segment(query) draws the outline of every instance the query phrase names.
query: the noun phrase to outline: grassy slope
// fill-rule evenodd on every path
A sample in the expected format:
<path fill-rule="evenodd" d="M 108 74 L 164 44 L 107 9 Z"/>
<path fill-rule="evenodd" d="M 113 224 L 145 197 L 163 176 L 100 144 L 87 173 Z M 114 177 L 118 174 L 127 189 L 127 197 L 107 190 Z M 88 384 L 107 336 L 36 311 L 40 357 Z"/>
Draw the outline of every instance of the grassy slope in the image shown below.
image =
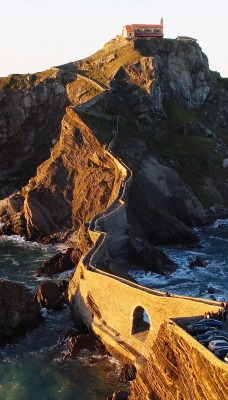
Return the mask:
<path fill-rule="evenodd" d="M 221 200 L 209 193 L 205 183 L 205 178 L 211 177 L 216 180 L 217 184 L 222 186 L 227 177 L 227 172 L 222 166 L 223 156 L 215 153 L 216 144 L 220 143 L 220 139 L 223 139 L 227 146 L 227 136 L 220 132 L 213 130 L 208 121 L 204 119 L 198 110 L 183 110 L 173 102 L 166 102 L 165 107 L 168 116 L 168 120 L 161 123 L 168 132 L 161 140 L 153 138 L 147 138 L 148 145 L 159 153 L 161 157 L 167 161 L 174 160 L 178 160 L 179 166 L 177 171 L 182 178 L 192 189 L 195 194 L 201 201 L 206 208 Z M 216 138 L 211 138 L 187 135 L 179 135 L 176 128 L 186 123 L 198 123 L 216 133 Z"/>
<path fill-rule="evenodd" d="M 23 91 L 29 88 L 30 86 L 38 84 L 44 80 L 45 79 L 49 78 L 53 75 L 54 71 L 53 69 L 52 69 L 44 71 L 33 74 L 13 74 L 6 77 L 0 78 L 0 93 L 10 92 L 14 93 L 18 91 Z"/>

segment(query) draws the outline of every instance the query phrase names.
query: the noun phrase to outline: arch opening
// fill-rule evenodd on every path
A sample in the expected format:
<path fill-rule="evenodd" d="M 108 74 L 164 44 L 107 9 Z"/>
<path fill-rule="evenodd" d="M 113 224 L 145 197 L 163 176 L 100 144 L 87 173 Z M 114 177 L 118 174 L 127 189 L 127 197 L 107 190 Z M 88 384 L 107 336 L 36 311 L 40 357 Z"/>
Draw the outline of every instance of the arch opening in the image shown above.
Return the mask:
<path fill-rule="evenodd" d="M 144 308 L 140 306 L 138 306 L 134 309 L 133 316 L 132 325 L 132 329 L 131 334 L 135 334 L 145 332 L 150 330 L 150 321 L 149 316 Z"/>

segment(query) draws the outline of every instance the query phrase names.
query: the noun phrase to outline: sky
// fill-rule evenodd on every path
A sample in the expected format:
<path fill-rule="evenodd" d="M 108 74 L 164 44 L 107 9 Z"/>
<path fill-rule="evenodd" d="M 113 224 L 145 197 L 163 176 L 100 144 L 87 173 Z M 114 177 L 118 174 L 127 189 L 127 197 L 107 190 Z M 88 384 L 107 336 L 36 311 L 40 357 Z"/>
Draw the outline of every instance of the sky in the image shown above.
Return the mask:
<path fill-rule="evenodd" d="M 228 0 L 99 0 L 0 0 L 0 78 L 15 73 L 25 74 L 39 72 L 55 66 L 82 59 L 93 54 L 114 37 L 121 34 L 122 26 L 134 23 L 159 24 L 162 16 L 164 20 L 164 37 L 174 39 L 178 36 L 190 36 L 197 39 L 198 43 L 208 58 L 210 69 L 218 72 L 224 77 L 228 77 Z"/>

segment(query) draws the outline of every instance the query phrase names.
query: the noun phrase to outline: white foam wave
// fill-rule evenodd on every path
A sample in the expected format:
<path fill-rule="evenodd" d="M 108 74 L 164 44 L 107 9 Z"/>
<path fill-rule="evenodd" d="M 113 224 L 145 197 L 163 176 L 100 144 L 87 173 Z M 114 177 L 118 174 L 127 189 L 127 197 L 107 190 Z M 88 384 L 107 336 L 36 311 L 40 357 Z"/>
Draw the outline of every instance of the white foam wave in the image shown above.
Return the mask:
<path fill-rule="evenodd" d="M 212 226 L 214 228 L 228 227 L 228 218 L 226 219 L 220 219 L 216 220 Z"/>
<path fill-rule="evenodd" d="M 216 236 L 211 235 L 211 236 L 208 237 L 211 239 L 220 240 L 221 241 L 228 242 L 228 239 L 226 238 L 224 238 Z"/>

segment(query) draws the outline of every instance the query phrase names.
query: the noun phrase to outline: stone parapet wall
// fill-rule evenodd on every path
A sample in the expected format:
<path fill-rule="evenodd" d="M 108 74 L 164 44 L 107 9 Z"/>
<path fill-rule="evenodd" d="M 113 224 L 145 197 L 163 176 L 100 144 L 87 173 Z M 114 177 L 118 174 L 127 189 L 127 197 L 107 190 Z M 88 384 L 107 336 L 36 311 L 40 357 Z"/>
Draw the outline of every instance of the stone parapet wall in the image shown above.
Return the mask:
<path fill-rule="evenodd" d="M 125 204 L 123 204 L 119 203 L 117 209 L 112 212 L 111 212 L 106 216 L 102 218 L 98 218 L 96 226 L 100 231 L 109 232 L 110 237 L 112 235 L 126 233 L 128 226 L 126 214 L 126 208 Z"/>
<path fill-rule="evenodd" d="M 100 235 L 97 248 L 93 253 L 90 263 L 92 267 L 98 268 L 104 265 L 109 265 L 110 255 L 108 243 L 108 239 L 107 235 L 103 234 L 104 235 Z"/>
<path fill-rule="evenodd" d="M 123 177 L 127 177 L 128 171 L 129 170 L 127 166 L 122 162 L 123 161 L 118 160 L 112 153 L 110 148 L 110 151 L 106 151 L 108 155 L 112 160 L 113 162 L 120 171 L 122 172 L 123 176 Z"/>

